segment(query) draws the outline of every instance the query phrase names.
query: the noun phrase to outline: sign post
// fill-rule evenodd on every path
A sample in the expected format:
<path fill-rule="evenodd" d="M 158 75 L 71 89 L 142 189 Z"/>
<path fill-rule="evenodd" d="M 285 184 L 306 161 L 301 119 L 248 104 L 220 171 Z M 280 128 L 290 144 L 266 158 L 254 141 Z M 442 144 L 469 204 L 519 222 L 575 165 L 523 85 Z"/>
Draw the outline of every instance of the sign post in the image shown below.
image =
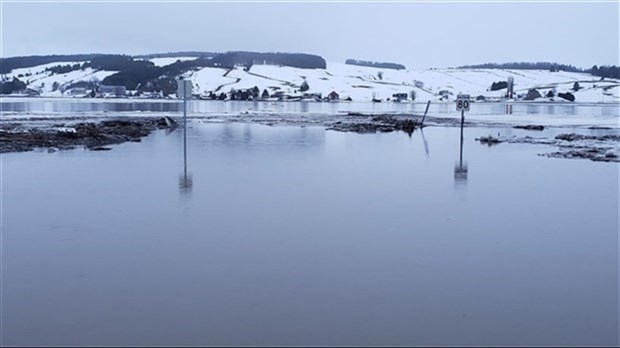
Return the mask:
<path fill-rule="evenodd" d="M 470 110 L 470 95 L 462 94 L 458 94 L 456 102 L 456 110 L 461 112 L 461 118 L 460 141 L 460 154 L 459 163 L 455 170 L 455 179 L 467 179 L 467 166 L 463 166 L 463 142 L 464 112 Z"/>
<path fill-rule="evenodd" d="M 429 99 L 426 106 L 426 107 L 421 124 L 423 126 L 424 121 L 428 111 L 431 101 Z"/>
<path fill-rule="evenodd" d="M 177 81 L 178 86 L 177 87 L 177 97 L 183 99 L 184 122 L 184 128 L 185 130 L 187 113 L 186 111 L 187 99 L 191 98 L 192 90 L 192 85 L 191 81 L 187 80 L 184 80 L 182 76 Z"/>
<path fill-rule="evenodd" d="M 188 80 L 184 80 L 182 76 L 177 80 L 177 97 L 183 99 L 183 123 L 184 135 L 183 139 L 184 161 L 184 174 L 180 186 L 185 189 L 191 189 L 191 178 L 188 179 L 187 172 L 187 99 L 191 98 L 192 90 L 192 83 Z"/>
<path fill-rule="evenodd" d="M 466 94 L 458 94 L 457 97 L 456 103 L 456 107 L 457 111 L 461 111 L 461 140 L 460 163 L 461 168 L 462 166 L 462 150 L 463 136 L 464 116 L 464 112 L 470 110 L 470 95 Z"/>
<path fill-rule="evenodd" d="M 464 120 L 464 112 L 470 110 L 470 95 L 466 94 L 458 94 L 457 96 L 456 105 L 456 109 L 457 111 L 461 111 L 462 121 Z"/>

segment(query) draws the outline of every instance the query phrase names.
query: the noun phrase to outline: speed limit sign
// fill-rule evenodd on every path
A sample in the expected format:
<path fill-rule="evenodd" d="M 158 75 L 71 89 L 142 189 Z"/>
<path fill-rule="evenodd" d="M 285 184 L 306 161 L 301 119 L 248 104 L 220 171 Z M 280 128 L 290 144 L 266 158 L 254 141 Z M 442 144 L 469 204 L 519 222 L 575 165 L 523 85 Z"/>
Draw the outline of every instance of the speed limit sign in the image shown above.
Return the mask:
<path fill-rule="evenodd" d="M 470 95 L 466 94 L 459 94 L 457 95 L 456 106 L 456 110 L 459 111 L 469 111 L 470 109 Z"/>

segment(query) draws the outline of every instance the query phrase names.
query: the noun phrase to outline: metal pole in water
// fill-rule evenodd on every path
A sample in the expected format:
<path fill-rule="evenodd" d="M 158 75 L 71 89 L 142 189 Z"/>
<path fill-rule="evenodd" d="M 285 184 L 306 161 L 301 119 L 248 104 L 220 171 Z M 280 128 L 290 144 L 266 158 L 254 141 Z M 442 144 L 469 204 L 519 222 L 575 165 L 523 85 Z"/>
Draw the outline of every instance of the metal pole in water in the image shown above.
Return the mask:
<path fill-rule="evenodd" d="M 463 160 L 464 124 L 464 115 L 465 111 L 469 111 L 470 107 L 470 96 L 465 94 L 457 94 L 456 107 L 457 111 L 461 111 L 460 138 L 460 144 L 459 159 L 458 166 L 454 169 L 455 180 L 467 180 L 467 167 L 463 165 Z"/>
<path fill-rule="evenodd" d="M 423 126 L 424 121 L 428 111 L 431 101 L 429 99 L 427 103 L 427 104 L 421 124 Z"/>
<path fill-rule="evenodd" d="M 184 123 L 184 173 L 186 177 L 187 171 L 187 96 L 186 85 L 187 84 L 183 83 L 183 109 L 184 117 L 183 115 Z"/>
<path fill-rule="evenodd" d="M 460 133 L 460 156 L 459 167 L 462 168 L 463 164 L 462 165 L 463 151 L 463 141 L 464 137 L 463 136 L 464 118 L 464 110 L 462 110 L 461 126 Z"/>

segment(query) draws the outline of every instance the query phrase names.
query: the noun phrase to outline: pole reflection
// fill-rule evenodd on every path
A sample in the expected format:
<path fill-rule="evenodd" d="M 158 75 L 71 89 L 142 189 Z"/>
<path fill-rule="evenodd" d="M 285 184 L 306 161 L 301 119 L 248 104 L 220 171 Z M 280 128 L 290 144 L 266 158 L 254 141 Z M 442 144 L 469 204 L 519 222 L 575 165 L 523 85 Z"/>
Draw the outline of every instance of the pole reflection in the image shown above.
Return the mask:
<path fill-rule="evenodd" d="M 463 151 L 464 135 L 463 137 L 464 129 L 464 116 L 461 120 L 460 133 L 460 145 L 459 160 L 454 169 L 454 179 L 456 183 L 466 183 L 468 176 L 468 167 L 466 162 L 463 162 Z"/>
<path fill-rule="evenodd" d="M 424 135 L 423 127 L 421 127 L 420 130 L 421 136 L 424 144 L 425 152 L 427 159 L 429 156 L 429 150 L 427 141 Z"/>
<path fill-rule="evenodd" d="M 184 123 L 183 138 L 183 155 L 184 165 L 183 172 L 179 178 L 179 191 L 181 195 L 186 197 L 190 195 L 193 187 L 193 183 L 192 174 L 188 172 L 187 165 L 187 127 Z"/>

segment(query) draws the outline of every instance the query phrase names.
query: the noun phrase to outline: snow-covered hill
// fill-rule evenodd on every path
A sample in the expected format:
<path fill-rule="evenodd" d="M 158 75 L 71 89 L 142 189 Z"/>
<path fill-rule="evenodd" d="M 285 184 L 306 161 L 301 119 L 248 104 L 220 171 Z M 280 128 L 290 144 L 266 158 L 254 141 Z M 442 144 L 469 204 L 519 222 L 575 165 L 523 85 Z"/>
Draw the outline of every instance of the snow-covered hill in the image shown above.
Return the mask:
<path fill-rule="evenodd" d="M 54 74 L 50 71 L 46 71 L 47 68 L 51 68 L 60 65 L 70 65 L 79 64 L 81 65 L 86 62 L 56 62 L 28 68 L 15 69 L 2 78 L 10 81 L 15 77 L 25 82 L 30 90 L 38 92 L 40 96 L 53 97 L 60 97 L 69 92 L 71 86 L 79 82 L 90 82 L 98 84 L 106 77 L 117 72 L 115 71 L 107 71 L 95 70 L 91 68 L 86 68 L 82 70 L 76 70 L 61 74 Z"/>
<path fill-rule="evenodd" d="M 300 94 L 299 88 L 305 79 L 310 88 L 304 93 L 320 93 L 324 96 L 334 91 L 339 94 L 341 100 L 348 97 L 356 101 L 369 101 L 374 98 L 384 100 L 396 93 L 405 93 L 410 95 L 413 90 L 416 96 L 416 101 L 439 100 L 441 91 L 448 91 L 448 99 L 453 101 L 458 93 L 465 93 L 475 97 L 482 95 L 487 99 L 501 98 L 507 90 L 489 91 L 491 84 L 497 81 L 506 81 L 508 77 L 513 77 L 517 94 L 526 94 L 529 89 L 535 88 L 543 95 L 554 88 L 557 93 L 570 91 L 575 95 L 576 102 L 620 102 L 620 81 L 608 79 L 600 82 L 600 78 L 588 74 L 567 72 L 552 72 L 540 70 L 461 69 L 442 69 L 419 71 L 401 71 L 332 63 L 328 63 L 327 69 L 303 69 L 265 65 L 255 65 L 247 72 L 241 66 L 231 71 L 215 68 L 205 68 L 187 74 L 199 94 L 228 92 L 232 89 L 247 89 L 256 86 L 262 91 L 266 88 L 270 94 L 279 90 L 291 95 Z M 579 83 L 581 89 L 576 92 L 572 91 L 575 82 Z"/>
<path fill-rule="evenodd" d="M 305 80 L 310 88 L 303 93 L 314 93 L 326 96 L 333 91 L 339 94 L 340 100 L 350 98 L 355 101 L 387 100 L 397 93 L 404 93 L 409 96 L 415 91 L 415 102 L 430 100 L 439 101 L 442 95 L 446 95 L 443 100 L 453 101 L 458 93 L 470 94 L 473 98 L 484 96 L 486 100 L 498 99 L 504 96 L 506 90 L 490 91 L 491 83 L 499 81 L 505 81 L 511 76 L 514 80 L 516 93 L 523 96 L 529 89 L 536 88 L 543 97 L 552 89 L 557 93 L 570 91 L 575 97 L 575 102 L 620 102 L 620 81 L 612 79 L 604 79 L 583 73 L 541 70 L 469 69 L 437 69 L 420 71 L 410 70 L 394 70 L 341 64 L 327 62 L 327 69 L 304 69 L 271 65 L 253 65 L 247 72 L 242 66 L 231 70 L 207 67 L 184 73 L 193 83 L 196 95 L 205 95 L 212 92 L 217 94 L 258 87 L 261 93 L 266 89 L 271 96 L 278 91 L 289 96 L 303 96 L 300 87 Z M 28 88 L 46 97 L 68 96 L 72 86 L 81 81 L 85 82 L 100 83 L 105 77 L 115 73 L 115 71 L 100 71 L 89 68 L 82 70 L 75 70 L 65 74 L 54 74 L 44 69 L 59 65 L 82 63 L 85 62 L 63 62 L 46 64 L 30 68 L 16 69 L 3 77 L 7 80 L 17 77 L 27 83 Z M 150 59 L 158 66 L 170 64 L 179 60 L 188 60 L 192 57 L 180 57 L 176 58 L 158 58 Z M 575 82 L 579 83 L 581 90 L 572 91 Z M 551 99 L 544 97 L 536 101 L 545 101 Z M 556 96 L 553 101 L 565 101 Z"/>

